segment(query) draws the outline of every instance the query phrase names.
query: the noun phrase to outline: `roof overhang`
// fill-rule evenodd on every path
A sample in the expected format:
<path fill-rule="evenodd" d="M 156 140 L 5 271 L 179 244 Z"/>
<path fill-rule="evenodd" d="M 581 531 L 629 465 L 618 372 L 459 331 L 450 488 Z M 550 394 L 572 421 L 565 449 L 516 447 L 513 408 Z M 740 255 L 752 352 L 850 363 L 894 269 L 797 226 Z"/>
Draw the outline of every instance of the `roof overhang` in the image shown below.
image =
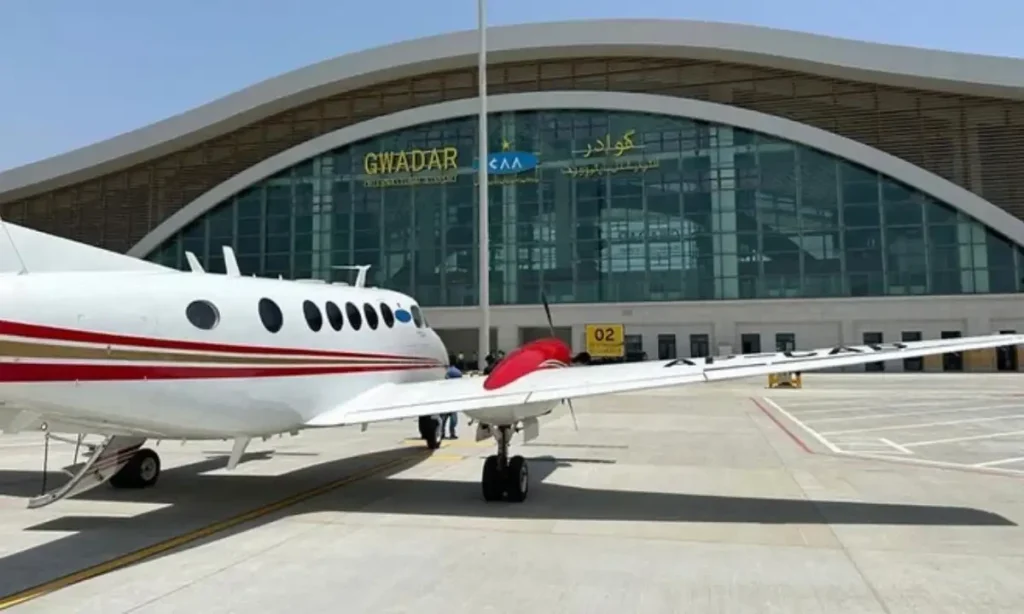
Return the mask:
<path fill-rule="evenodd" d="M 1024 99 L 1024 60 L 869 43 L 755 26 L 672 20 L 595 20 L 516 25 L 488 28 L 489 63 L 602 56 L 680 58 L 735 62 L 896 86 L 1011 99 Z M 186 148 L 303 104 L 378 83 L 433 72 L 467 67 L 476 64 L 478 39 L 475 31 L 463 31 L 388 45 L 331 59 L 280 75 L 194 109 L 128 133 L 77 150 L 0 173 L 0 204 L 110 173 Z"/>

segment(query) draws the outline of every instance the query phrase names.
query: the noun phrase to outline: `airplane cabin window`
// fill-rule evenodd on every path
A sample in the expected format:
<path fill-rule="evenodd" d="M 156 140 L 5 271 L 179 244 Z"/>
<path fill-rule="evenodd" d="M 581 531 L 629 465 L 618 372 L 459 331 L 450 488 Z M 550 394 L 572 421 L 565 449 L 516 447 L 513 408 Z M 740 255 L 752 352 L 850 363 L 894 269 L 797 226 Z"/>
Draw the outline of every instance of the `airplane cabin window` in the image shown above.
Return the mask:
<path fill-rule="evenodd" d="M 412 313 L 413 319 L 415 324 L 417 328 L 424 328 L 424 322 L 423 317 L 421 311 L 417 305 L 413 305 L 410 309 Z"/>
<path fill-rule="evenodd" d="M 362 322 L 362 317 L 357 307 L 352 302 L 346 302 L 345 307 L 346 315 L 353 330 L 360 330 Z"/>
<path fill-rule="evenodd" d="M 342 329 L 344 320 L 341 310 L 334 302 L 328 301 L 325 307 L 328 322 L 335 331 L 339 331 Z"/>
<path fill-rule="evenodd" d="M 303 313 L 309 327 L 312 331 L 316 332 L 320 331 L 323 325 L 323 316 L 318 306 L 311 301 L 305 300 L 303 303 Z"/>
<path fill-rule="evenodd" d="M 370 304 L 366 303 L 364 306 L 364 310 L 366 321 L 368 325 L 372 330 L 376 330 L 378 326 L 379 320 L 377 313 L 374 309 Z"/>
<path fill-rule="evenodd" d="M 380 305 L 380 309 L 383 320 L 385 324 L 388 328 L 393 328 L 395 320 L 393 312 L 388 304 L 382 303 Z"/>
<path fill-rule="evenodd" d="M 266 298 L 261 298 L 258 304 L 258 310 L 260 318 L 264 326 L 269 332 L 274 333 L 279 332 L 283 325 L 283 313 L 276 303 L 270 299 Z"/>
<path fill-rule="evenodd" d="M 210 302 L 205 300 L 197 300 L 190 303 L 186 308 L 185 313 L 188 320 L 196 327 L 203 330 L 210 330 L 216 327 L 219 322 L 219 312 L 215 306 Z"/>

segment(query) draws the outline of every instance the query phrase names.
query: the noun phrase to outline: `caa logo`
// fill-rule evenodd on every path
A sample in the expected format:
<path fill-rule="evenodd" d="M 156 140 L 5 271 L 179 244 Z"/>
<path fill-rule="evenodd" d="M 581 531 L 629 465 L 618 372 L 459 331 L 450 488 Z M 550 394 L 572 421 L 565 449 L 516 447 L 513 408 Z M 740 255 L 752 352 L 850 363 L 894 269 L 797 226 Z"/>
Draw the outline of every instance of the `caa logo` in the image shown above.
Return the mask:
<path fill-rule="evenodd" d="M 504 152 L 491 154 L 488 158 L 488 172 L 496 174 L 515 174 L 536 168 L 539 160 L 535 154 L 527 152 L 505 151 Z"/>
<path fill-rule="evenodd" d="M 511 151 L 513 145 L 506 139 L 502 139 L 502 152 L 490 154 L 487 159 L 488 174 L 503 175 L 516 174 L 537 168 L 539 162 L 537 154 L 520 151 Z M 478 164 L 474 160 L 473 169 L 478 168 Z"/>

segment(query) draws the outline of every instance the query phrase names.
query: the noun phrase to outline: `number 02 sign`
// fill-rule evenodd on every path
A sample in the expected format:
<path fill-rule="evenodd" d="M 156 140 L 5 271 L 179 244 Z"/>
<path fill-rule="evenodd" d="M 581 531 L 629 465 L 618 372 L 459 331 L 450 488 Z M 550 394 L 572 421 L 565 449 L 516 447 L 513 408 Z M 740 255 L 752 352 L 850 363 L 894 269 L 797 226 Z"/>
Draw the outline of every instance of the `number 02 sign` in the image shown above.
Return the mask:
<path fill-rule="evenodd" d="M 624 328 L 622 324 L 587 324 L 586 329 L 586 351 L 593 357 L 622 357 L 624 353 Z"/>

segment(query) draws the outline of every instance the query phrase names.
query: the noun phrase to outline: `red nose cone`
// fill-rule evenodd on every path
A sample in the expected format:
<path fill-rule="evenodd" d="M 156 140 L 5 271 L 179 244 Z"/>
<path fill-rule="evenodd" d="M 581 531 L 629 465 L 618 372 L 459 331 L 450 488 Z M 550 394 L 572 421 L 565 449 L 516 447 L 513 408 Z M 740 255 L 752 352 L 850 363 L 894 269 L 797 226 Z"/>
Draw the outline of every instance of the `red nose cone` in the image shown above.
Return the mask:
<path fill-rule="evenodd" d="M 508 354 L 492 371 L 483 384 L 485 389 L 491 390 L 503 387 L 532 372 L 541 369 L 567 367 L 571 361 L 571 350 L 565 343 L 558 339 L 550 338 L 535 341 L 527 344 Z"/>

